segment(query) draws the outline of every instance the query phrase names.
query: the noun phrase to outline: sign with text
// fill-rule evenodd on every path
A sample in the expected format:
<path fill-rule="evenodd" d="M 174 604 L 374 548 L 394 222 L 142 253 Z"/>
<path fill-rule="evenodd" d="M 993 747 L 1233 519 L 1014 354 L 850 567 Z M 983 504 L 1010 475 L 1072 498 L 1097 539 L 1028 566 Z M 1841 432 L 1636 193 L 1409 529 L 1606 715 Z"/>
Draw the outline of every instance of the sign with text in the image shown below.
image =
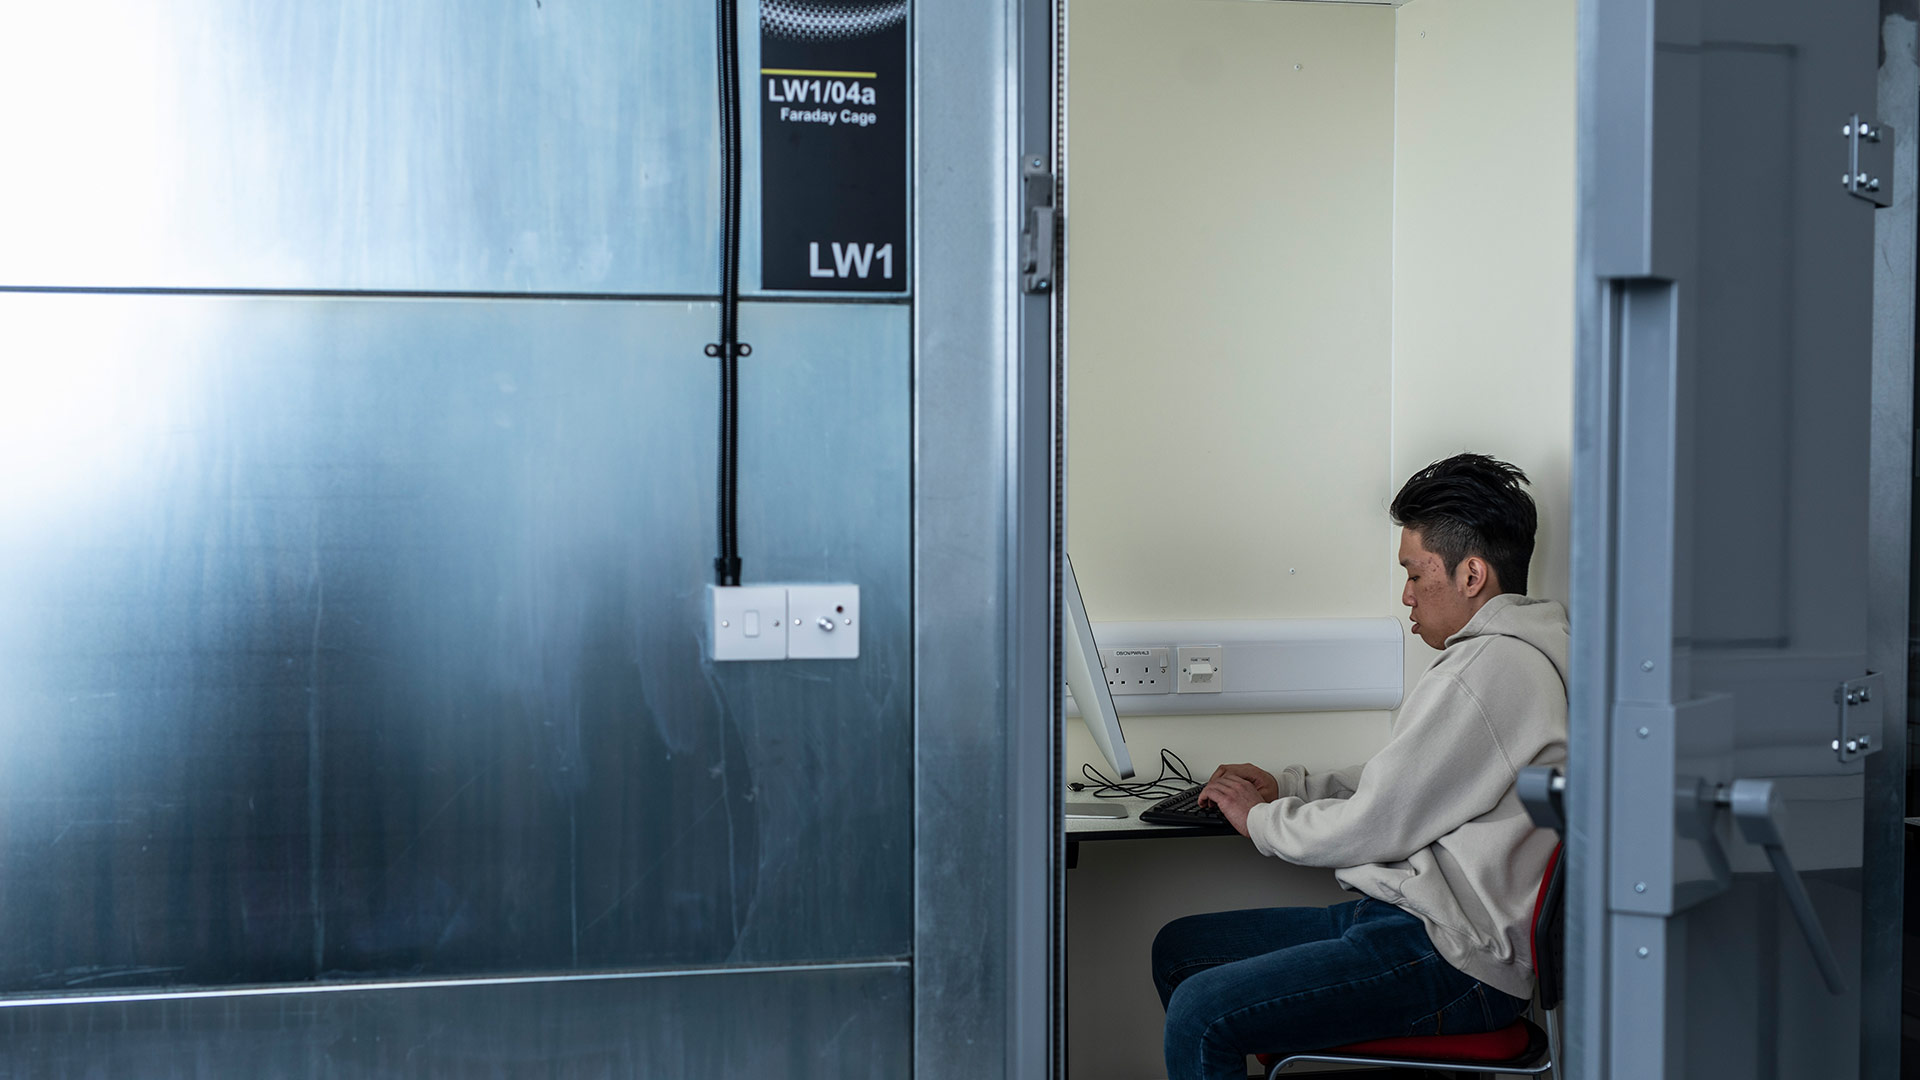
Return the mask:
<path fill-rule="evenodd" d="M 907 289 L 907 114 L 910 102 L 907 75 L 906 0 L 877 4 L 863 0 L 856 6 L 808 0 L 763 0 L 761 8 L 761 89 L 762 287 L 771 290 L 900 292 Z"/>

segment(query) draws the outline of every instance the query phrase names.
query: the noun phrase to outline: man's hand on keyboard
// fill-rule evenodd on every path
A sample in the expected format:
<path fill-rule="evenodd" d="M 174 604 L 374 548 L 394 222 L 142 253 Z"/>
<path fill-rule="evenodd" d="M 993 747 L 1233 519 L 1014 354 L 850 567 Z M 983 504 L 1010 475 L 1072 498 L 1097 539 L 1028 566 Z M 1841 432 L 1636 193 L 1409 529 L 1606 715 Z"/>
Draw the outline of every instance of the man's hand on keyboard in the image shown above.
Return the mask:
<path fill-rule="evenodd" d="M 1201 806 L 1216 806 L 1236 830 L 1244 836 L 1248 834 L 1247 818 L 1251 807 L 1267 801 L 1252 782 L 1234 773 L 1216 774 L 1196 798 Z"/>
<path fill-rule="evenodd" d="M 1278 784 L 1274 775 L 1263 769 L 1248 763 L 1237 764 L 1225 764 L 1216 769 L 1209 781 L 1216 781 L 1225 776 L 1235 776 L 1252 784 L 1260 796 L 1259 801 L 1275 801 L 1279 796 Z"/>

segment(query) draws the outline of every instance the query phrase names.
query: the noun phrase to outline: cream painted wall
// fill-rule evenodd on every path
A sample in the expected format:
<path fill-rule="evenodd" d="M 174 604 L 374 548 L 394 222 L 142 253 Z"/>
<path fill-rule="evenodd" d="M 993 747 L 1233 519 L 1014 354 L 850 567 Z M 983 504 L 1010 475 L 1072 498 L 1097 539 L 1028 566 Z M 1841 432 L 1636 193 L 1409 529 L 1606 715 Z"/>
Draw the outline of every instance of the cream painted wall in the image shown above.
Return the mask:
<path fill-rule="evenodd" d="M 1392 482 L 1397 483 L 1432 460 L 1470 449 L 1511 461 L 1528 472 L 1542 514 L 1528 592 L 1564 601 L 1567 595 L 1571 448 L 1575 165 L 1575 6 L 1573 0 L 1411 0 L 1397 16 L 1394 230 Z M 1437 653 L 1412 649 L 1421 671 Z"/>
<path fill-rule="evenodd" d="M 1067 230 L 1069 328 L 1068 547 L 1094 620 L 1399 615 L 1400 576 L 1385 506 L 1405 476 L 1435 457 L 1475 448 L 1511 459 L 1532 473 L 1543 513 L 1533 592 L 1564 597 L 1571 402 L 1574 0 L 1414 0 L 1403 9 L 1242 0 L 1080 0 L 1070 7 Z M 1070 1076 L 1161 1077 L 1159 1004 L 1148 979 L 1149 945 L 1160 924 L 1182 914 L 1247 906 L 1332 903 L 1342 898 L 1328 873 L 1260 858 L 1243 840 L 1089 842 L 1068 877 Z M 1226 759 L 1327 768 L 1366 759 L 1391 732 L 1387 713 L 1127 719 L 1128 744 L 1143 768 L 1168 746 L 1203 773 Z M 1101 760 L 1077 719 L 1066 728 L 1068 773 Z M 1436 655 L 1408 637 L 1410 680 Z"/>
<path fill-rule="evenodd" d="M 1067 235 L 1069 327 L 1068 548 L 1094 620 L 1335 616 L 1377 612 L 1391 566 L 1381 558 L 1390 428 L 1393 12 L 1385 8 L 1210 0 L 1083 0 L 1070 8 Z M 1181 914 L 1251 905 L 1324 904 L 1340 899 L 1329 873 L 1262 859 L 1241 840 L 1083 844 L 1080 868 L 1068 873 L 1070 1076 L 1161 1076 L 1161 1012 L 1149 975 L 1150 941 L 1160 925 Z M 1389 733 L 1386 713 L 1128 719 L 1127 742 L 1143 768 L 1168 746 L 1202 772 L 1225 760 L 1298 761 L 1323 769 L 1366 759 Z M 1102 760 L 1076 719 L 1067 727 L 1068 770 Z"/>
<path fill-rule="evenodd" d="M 1355 539 L 1378 537 L 1380 484 L 1355 485 L 1354 476 L 1383 476 L 1388 465 L 1393 12 L 1383 8 L 1193 0 L 1085 0 L 1071 8 L 1068 227 L 1069 349 L 1069 545 L 1093 619 L 1342 615 L 1374 606 L 1381 574 L 1376 549 Z"/>
<path fill-rule="evenodd" d="M 1094 620 L 1335 616 L 1373 610 L 1391 567 L 1379 558 L 1390 417 L 1392 10 L 1383 8 L 1191 0 L 1092 0 L 1071 9 L 1067 284 L 1069 289 L 1068 548 Z M 1385 713 L 1318 718 L 1131 719 L 1128 745 L 1148 763 L 1167 745 L 1200 770 L 1231 760 L 1291 753 L 1315 765 L 1351 764 L 1375 750 L 1387 728 Z M 1069 726 L 1070 772 L 1096 754 L 1077 722 Z"/>

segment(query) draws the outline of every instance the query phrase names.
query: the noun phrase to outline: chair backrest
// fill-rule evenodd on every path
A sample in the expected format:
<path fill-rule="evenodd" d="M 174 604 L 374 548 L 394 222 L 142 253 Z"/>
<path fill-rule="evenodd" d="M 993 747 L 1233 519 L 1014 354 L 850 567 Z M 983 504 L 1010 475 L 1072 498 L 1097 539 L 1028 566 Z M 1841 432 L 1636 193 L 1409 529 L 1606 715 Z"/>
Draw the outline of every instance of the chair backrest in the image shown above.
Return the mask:
<path fill-rule="evenodd" d="M 1564 889 L 1565 869 L 1562 857 L 1564 846 L 1563 842 L 1555 847 L 1537 894 L 1531 928 L 1531 949 L 1542 1007 L 1548 1010 L 1556 1009 L 1562 999 L 1565 984 L 1562 963 L 1564 952 Z"/>

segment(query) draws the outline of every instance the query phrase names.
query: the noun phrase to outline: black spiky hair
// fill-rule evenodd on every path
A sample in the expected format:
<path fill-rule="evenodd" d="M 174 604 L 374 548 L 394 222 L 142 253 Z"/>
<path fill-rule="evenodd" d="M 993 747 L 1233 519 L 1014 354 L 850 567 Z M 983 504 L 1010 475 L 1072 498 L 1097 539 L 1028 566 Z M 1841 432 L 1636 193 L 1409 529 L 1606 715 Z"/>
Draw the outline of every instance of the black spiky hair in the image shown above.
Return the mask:
<path fill-rule="evenodd" d="M 1525 593 L 1538 519 L 1535 501 L 1520 485 L 1530 482 L 1522 469 L 1483 454 L 1462 453 L 1430 464 L 1410 477 L 1388 508 L 1394 524 L 1417 532 L 1425 548 L 1441 557 L 1450 576 L 1463 558 L 1476 555 L 1490 564 L 1502 592 Z"/>

